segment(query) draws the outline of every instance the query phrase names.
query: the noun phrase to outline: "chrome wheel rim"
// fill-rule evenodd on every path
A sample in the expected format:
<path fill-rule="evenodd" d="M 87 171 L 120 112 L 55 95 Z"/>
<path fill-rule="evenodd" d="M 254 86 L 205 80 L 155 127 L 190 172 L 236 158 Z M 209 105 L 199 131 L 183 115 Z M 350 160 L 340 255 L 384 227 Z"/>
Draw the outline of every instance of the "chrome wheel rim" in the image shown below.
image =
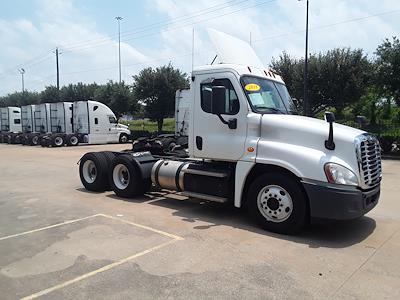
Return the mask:
<path fill-rule="evenodd" d="M 126 143 L 127 141 L 127 136 L 123 135 L 121 137 L 121 141 L 122 143 Z"/>
<path fill-rule="evenodd" d="M 86 182 L 91 183 L 92 183 L 96 180 L 97 174 L 97 169 L 95 163 L 91 160 L 87 160 L 86 162 L 85 160 L 82 170 L 83 176 Z"/>
<path fill-rule="evenodd" d="M 61 146 L 63 143 L 63 139 L 60 137 L 56 137 L 55 140 L 55 145 L 57 146 Z"/>
<path fill-rule="evenodd" d="M 70 141 L 71 145 L 75 145 L 79 142 L 78 141 L 77 137 L 73 136 L 70 138 Z"/>
<path fill-rule="evenodd" d="M 291 216 L 293 209 L 293 203 L 292 199 L 290 195 L 283 187 L 276 185 L 268 185 L 261 189 L 257 197 L 257 202 L 258 208 L 261 214 L 269 221 L 273 222 L 278 223 L 282 222 L 286 220 Z"/>
<path fill-rule="evenodd" d="M 128 168 L 123 164 L 119 164 L 115 166 L 113 172 L 113 181 L 115 185 L 118 189 L 123 190 L 127 188 L 129 184 L 130 180 L 130 174 Z"/>

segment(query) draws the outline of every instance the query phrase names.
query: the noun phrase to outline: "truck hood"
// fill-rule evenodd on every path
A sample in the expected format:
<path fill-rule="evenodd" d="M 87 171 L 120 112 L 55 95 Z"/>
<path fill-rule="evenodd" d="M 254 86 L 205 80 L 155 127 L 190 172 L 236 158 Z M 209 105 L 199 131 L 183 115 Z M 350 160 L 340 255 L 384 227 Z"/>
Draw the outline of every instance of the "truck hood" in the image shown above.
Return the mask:
<path fill-rule="evenodd" d="M 268 114 L 262 116 L 262 127 L 261 134 L 268 136 L 269 139 L 273 139 L 290 141 L 290 143 L 310 146 L 316 149 L 325 149 L 324 142 L 328 137 L 329 129 L 329 123 L 323 120 L 314 118 L 295 115 Z M 340 144 L 344 142 L 353 144 L 356 136 L 365 133 L 363 131 L 347 126 L 336 123 L 333 123 L 334 140 L 336 144 Z"/>
<path fill-rule="evenodd" d="M 271 114 L 266 114 L 261 117 L 261 134 L 258 146 L 258 153 L 262 157 L 271 157 L 275 156 L 274 160 L 289 161 L 295 173 L 299 176 L 327 180 L 323 172 L 321 173 L 323 166 L 326 162 L 334 162 L 342 165 L 348 168 L 358 175 L 359 171 L 355 148 L 355 138 L 365 132 L 354 128 L 334 123 L 333 126 L 333 139 L 336 146 L 334 150 L 329 150 L 325 148 L 325 142 L 328 138 L 329 130 L 329 123 L 323 120 L 308 117 L 293 115 Z M 319 176 L 313 176 L 318 168 Z"/>
<path fill-rule="evenodd" d="M 126 125 L 118 123 L 118 127 L 120 128 L 127 129 L 130 128 Z"/>

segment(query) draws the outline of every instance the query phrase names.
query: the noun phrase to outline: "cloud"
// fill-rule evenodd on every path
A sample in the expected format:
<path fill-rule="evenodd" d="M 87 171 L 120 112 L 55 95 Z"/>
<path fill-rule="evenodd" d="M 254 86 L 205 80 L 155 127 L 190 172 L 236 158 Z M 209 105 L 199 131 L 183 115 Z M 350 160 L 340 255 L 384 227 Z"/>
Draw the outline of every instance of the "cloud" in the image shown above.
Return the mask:
<path fill-rule="evenodd" d="M 30 20 L 20 19 L 9 21 L 0 19 L 0 74 L 0 95 L 20 89 L 20 76 L 17 69 L 22 66 L 26 71 L 25 78 L 26 88 L 30 90 L 41 90 L 47 85 L 55 84 L 56 77 L 55 56 L 52 52 L 56 46 L 60 47 L 60 85 L 82 81 L 103 83 L 110 79 L 118 80 L 118 42 L 108 37 L 97 30 L 95 21 L 81 14 L 73 5 L 73 1 L 49 0 L 37 1 L 36 14 L 38 21 L 34 25 Z M 127 43 L 121 43 L 121 50 L 124 64 L 134 64 L 152 59 Z M 124 73 L 123 79 L 130 81 L 129 74 Z M 21 62 L 28 62 L 23 65 L 17 66 Z M 85 43 L 81 41 L 92 41 Z"/>
<path fill-rule="evenodd" d="M 195 65 L 209 64 L 214 57 L 215 52 L 206 33 L 206 28 L 213 28 L 246 40 L 252 35 L 252 44 L 262 61 L 268 65 L 272 57 L 277 57 L 284 51 L 296 56 L 304 56 L 305 1 L 287 0 L 265 1 L 259 0 L 219 0 L 211 3 L 206 0 L 191 1 L 177 0 L 147 0 L 136 5 L 144 18 L 136 20 L 136 28 L 168 19 L 168 23 L 141 34 L 123 36 L 121 47 L 122 54 L 122 77 L 130 82 L 130 77 L 144 67 L 165 64 L 169 61 L 186 72 L 190 72 L 192 59 L 192 28 L 195 28 Z M 26 88 L 40 91 L 46 85 L 55 84 L 55 58 L 52 52 L 56 46 L 60 47 L 60 80 L 62 85 L 79 81 L 104 83 L 109 79 L 118 80 L 118 45 L 116 37 L 109 37 L 98 28 L 103 20 L 86 9 L 84 13 L 77 8 L 77 2 L 70 0 L 40 0 L 36 2 L 34 17 L 9 20 L 0 18 L 0 95 L 20 89 L 20 76 L 16 67 L 25 67 Z M 398 36 L 400 3 L 396 0 L 367 1 L 363 0 L 319 0 L 310 2 L 310 25 L 309 52 L 325 51 L 337 47 L 363 48 L 370 56 L 385 37 Z M 399 11 L 372 17 L 359 19 L 364 17 L 394 10 Z M 141 35 L 149 35 L 145 38 L 136 38 Z M 18 66 L 22 61 L 30 63 Z M 132 18 L 127 11 L 127 19 Z"/>

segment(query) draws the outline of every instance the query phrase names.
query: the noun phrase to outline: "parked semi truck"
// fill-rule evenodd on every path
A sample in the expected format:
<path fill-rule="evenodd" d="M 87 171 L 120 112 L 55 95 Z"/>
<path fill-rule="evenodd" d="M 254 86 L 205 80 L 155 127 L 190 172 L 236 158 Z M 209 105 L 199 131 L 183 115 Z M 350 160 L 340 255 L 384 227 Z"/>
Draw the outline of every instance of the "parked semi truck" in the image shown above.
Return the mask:
<path fill-rule="evenodd" d="M 18 142 L 29 145 L 36 145 L 40 144 L 44 147 L 60 147 L 66 145 L 71 146 L 75 146 L 81 143 L 96 144 L 111 143 L 115 143 L 119 142 L 124 143 L 128 141 L 130 137 L 130 132 L 127 126 L 117 123 L 114 113 L 105 105 L 101 103 L 93 101 L 78 101 L 73 103 L 69 102 L 46 103 L 35 105 L 22 106 L 22 132 L 18 136 Z"/>
<path fill-rule="evenodd" d="M 325 121 L 295 114 L 295 108 L 284 82 L 280 76 L 261 66 L 250 46 L 241 41 L 233 47 L 237 40 L 221 35 L 227 41 L 219 44 L 238 51 L 242 64 L 231 64 L 232 53 L 228 52 L 226 62 L 222 54 L 222 63 L 195 68 L 191 77 L 190 89 L 187 93 L 191 99 L 188 158 L 184 158 L 171 155 L 161 156 L 152 155 L 148 152 L 88 152 L 80 159 L 79 170 L 81 180 L 86 189 L 96 191 L 111 189 L 120 197 L 133 197 L 147 192 L 152 184 L 158 188 L 177 191 L 187 196 L 222 203 L 229 202 L 236 207 L 247 207 L 251 217 L 268 230 L 281 233 L 294 233 L 313 218 L 341 220 L 359 218 L 377 205 L 380 193 L 381 169 L 380 146 L 375 137 L 363 131 L 335 123 L 333 114 L 327 112 Z M 243 64 L 243 55 L 252 56 L 248 65 Z"/>
<path fill-rule="evenodd" d="M 1 129 L 0 138 L 0 142 L 7 143 L 15 143 L 15 137 L 22 131 L 21 120 L 21 108 L 17 107 L 4 107 L 0 109 L 0 123 Z"/>

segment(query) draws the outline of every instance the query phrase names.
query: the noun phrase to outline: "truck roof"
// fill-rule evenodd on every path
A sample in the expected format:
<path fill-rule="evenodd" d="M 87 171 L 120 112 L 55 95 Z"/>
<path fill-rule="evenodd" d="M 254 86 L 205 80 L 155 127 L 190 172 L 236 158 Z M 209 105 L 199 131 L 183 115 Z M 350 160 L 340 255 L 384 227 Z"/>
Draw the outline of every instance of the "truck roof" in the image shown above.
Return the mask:
<path fill-rule="evenodd" d="M 195 67 L 193 71 L 193 75 L 209 73 L 210 71 L 214 72 L 221 71 L 232 71 L 239 75 L 239 76 L 246 75 L 262 77 L 272 80 L 277 82 L 284 83 L 284 82 L 281 76 L 275 73 L 268 69 L 262 69 L 254 67 L 241 65 L 231 64 L 217 64 L 213 65 L 207 65 L 203 66 Z"/>

